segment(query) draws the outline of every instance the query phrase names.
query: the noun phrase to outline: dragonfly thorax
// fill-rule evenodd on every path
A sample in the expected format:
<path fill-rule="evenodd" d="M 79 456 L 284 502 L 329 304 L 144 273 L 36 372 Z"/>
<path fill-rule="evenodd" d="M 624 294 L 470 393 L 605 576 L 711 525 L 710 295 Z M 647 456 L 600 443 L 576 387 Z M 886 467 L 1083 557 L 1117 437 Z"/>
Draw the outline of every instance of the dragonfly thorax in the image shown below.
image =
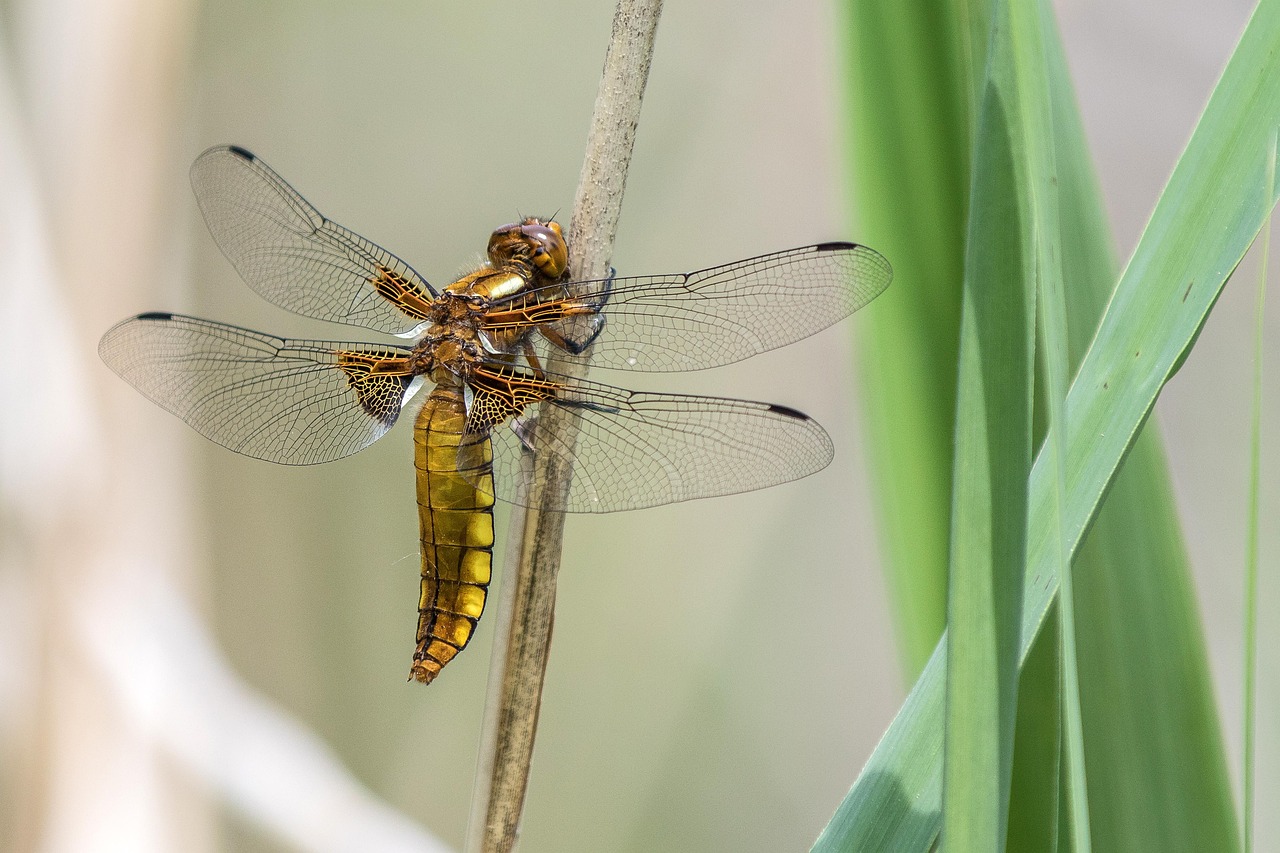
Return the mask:
<path fill-rule="evenodd" d="M 493 301 L 509 297 L 530 287 L 537 275 L 536 268 L 528 261 L 518 259 L 507 262 L 500 267 L 486 265 L 448 285 L 441 295 L 443 301 L 463 303 L 473 312 L 482 313 L 488 309 Z"/>
<path fill-rule="evenodd" d="M 418 342 L 411 357 L 415 373 L 427 375 L 432 381 L 456 384 L 458 377 L 467 375 L 474 364 L 482 360 L 482 349 L 478 340 L 478 333 L 474 328 L 455 331 L 447 327 L 433 326 Z"/>

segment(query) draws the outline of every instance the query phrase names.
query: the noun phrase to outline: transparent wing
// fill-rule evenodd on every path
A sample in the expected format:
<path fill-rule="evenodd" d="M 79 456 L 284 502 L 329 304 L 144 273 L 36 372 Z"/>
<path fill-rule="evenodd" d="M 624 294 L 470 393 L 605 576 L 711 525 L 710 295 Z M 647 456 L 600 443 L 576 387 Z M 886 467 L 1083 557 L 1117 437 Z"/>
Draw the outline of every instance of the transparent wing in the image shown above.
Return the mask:
<path fill-rule="evenodd" d="M 658 372 L 701 369 L 731 363 L 796 341 L 832 325 L 867 304 L 888 287 L 893 275 L 888 261 L 873 249 L 853 243 L 827 243 L 788 250 L 699 271 L 661 276 L 637 276 L 550 286 L 517 295 L 494 305 L 494 318 L 536 320 L 555 336 L 570 342 L 586 342 L 598 332 L 588 356 L 594 366 Z M 590 311 L 601 310 L 605 321 L 601 330 Z"/>
<path fill-rule="evenodd" d="M 216 242 L 247 284 L 272 303 L 302 315 L 401 335 L 419 324 L 436 293 L 406 262 L 323 216 L 262 161 L 243 148 L 222 145 L 203 152 L 192 166 L 191 179 L 200 209 Z"/>
<path fill-rule="evenodd" d="M 363 344 L 290 340 L 182 315 L 149 313 L 125 320 L 105 333 L 98 350 L 107 365 L 151 400 L 176 415 L 206 437 L 231 450 L 254 458 L 294 465 L 321 463 L 356 453 L 383 435 L 397 419 L 413 377 L 407 373 L 407 350 Z"/>
<path fill-rule="evenodd" d="M 712 397 L 628 391 L 601 384 L 548 375 L 541 380 L 508 368 L 495 370 L 496 383 L 486 371 L 473 374 L 473 404 L 487 394 L 505 395 L 514 383 L 519 416 L 493 427 L 495 487 L 501 499 L 527 505 L 540 491 L 538 455 L 549 455 L 574 467 L 567 508 L 573 512 L 613 512 L 753 490 L 801 478 L 824 468 L 832 459 L 834 446 L 818 422 L 795 410 L 765 403 Z M 539 425 L 552 406 L 577 422 L 576 443 L 553 440 Z"/>

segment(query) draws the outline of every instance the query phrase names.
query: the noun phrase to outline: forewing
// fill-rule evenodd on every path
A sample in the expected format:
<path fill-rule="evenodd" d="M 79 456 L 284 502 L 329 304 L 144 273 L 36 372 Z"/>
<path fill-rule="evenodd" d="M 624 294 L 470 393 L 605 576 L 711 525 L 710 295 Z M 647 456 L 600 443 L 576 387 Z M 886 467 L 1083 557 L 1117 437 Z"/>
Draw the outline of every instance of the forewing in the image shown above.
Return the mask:
<path fill-rule="evenodd" d="M 345 228 L 328 220 L 263 162 L 243 148 L 222 145 L 205 151 L 194 163 L 190 176 L 200 209 L 216 242 L 247 284 L 272 303 L 302 315 L 400 335 L 420 324 L 435 294 L 428 284 L 401 259 Z"/>
<path fill-rule="evenodd" d="M 155 403 L 181 418 L 204 436 L 237 453 L 274 462 L 297 465 L 321 463 L 356 453 L 383 435 L 396 420 L 413 377 L 408 373 L 407 350 L 365 344 L 288 340 L 223 324 L 180 315 L 153 313 L 130 318 L 110 329 L 100 341 L 99 353 L 108 366 Z"/>
<path fill-rule="evenodd" d="M 819 424 L 804 414 L 785 407 L 758 402 L 711 397 L 629 391 L 597 383 L 549 375 L 542 379 L 528 378 L 528 391 L 519 416 L 493 427 L 495 482 L 499 498 L 524 505 L 536 502 L 541 491 L 539 456 L 550 455 L 574 467 L 567 508 L 571 512 L 613 512 L 754 490 L 807 476 L 827 466 L 833 455 L 832 442 Z M 539 423 L 552 406 L 571 417 L 578 426 L 575 442 L 552 440 Z M 545 383 L 554 384 L 554 397 Z"/>
<path fill-rule="evenodd" d="M 730 363 L 800 340 L 845 318 L 884 291 L 893 277 L 888 260 L 870 248 L 852 243 L 827 243 L 788 250 L 694 272 L 661 276 L 637 276 L 553 286 L 514 296 L 495 306 L 495 311 L 510 311 L 513 307 L 542 305 L 541 312 L 533 312 L 555 336 L 571 341 L 584 339 L 596 331 L 584 309 L 602 306 L 605 322 L 587 356 L 595 366 L 659 372 L 702 369 Z M 563 299 L 566 286 L 574 297 Z"/>

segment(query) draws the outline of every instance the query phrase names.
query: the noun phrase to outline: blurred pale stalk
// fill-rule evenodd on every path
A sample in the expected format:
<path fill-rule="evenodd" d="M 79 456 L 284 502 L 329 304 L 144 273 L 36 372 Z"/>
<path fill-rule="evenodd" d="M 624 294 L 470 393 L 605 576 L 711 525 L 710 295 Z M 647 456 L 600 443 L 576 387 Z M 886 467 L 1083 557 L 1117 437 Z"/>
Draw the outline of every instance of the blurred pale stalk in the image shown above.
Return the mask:
<path fill-rule="evenodd" d="M 301 850 L 362 849 L 439 852 L 440 843 L 371 796 L 315 737 L 243 685 L 226 667 L 190 604 L 198 561 L 189 532 L 193 488 L 175 432 L 153 429 L 161 413 L 108 372 L 96 357 L 96 340 L 112 322 L 153 302 L 151 294 L 181 278 L 170 244 L 175 231 L 166 202 L 180 197 L 186 163 L 173 159 L 194 5 L 170 0 L 139 2 L 37 2 L 19 9 L 19 32 L 0 45 L 17 44 L 25 64 L 22 75 L 9 74 L 16 63 L 0 53 L 0 356 L 0 399 L 7 401 L 0 434 L 0 732 L 10 813 L 0 824 L 3 849 L 63 851 L 201 851 L 218 847 L 211 789 Z"/>
<path fill-rule="evenodd" d="M 160 203 L 175 172 L 166 168 L 194 5 L 169 0 L 41 1 L 17 9 L 18 32 L 8 41 L 20 52 L 24 93 L 6 80 L 3 119 L 7 231 L 4 320 L 5 363 L 23 368 L 3 371 L 3 396 L 10 404 L 4 434 L 2 500 L 7 525 L 5 571 L 14 575 L 30 609 L 32 653 L 12 680 L 15 703 L 8 738 L 17 755 L 15 848 L 59 851 L 212 849 L 212 814 L 195 786 L 180 784 L 172 765 L 120 707 L 109 678 L 93 664 L 91 643 L 111 641 L 96 596 L 107 590 L 141 590 L 155 585 L 154 571 L 185 577 L 190 558 L 185 533 L 187 487 L 176 448 L 138 437 L 141 408 L 109 375 L 95 356 L 99 331 L 175 271 L 154 266 L 169 218 Z"/>

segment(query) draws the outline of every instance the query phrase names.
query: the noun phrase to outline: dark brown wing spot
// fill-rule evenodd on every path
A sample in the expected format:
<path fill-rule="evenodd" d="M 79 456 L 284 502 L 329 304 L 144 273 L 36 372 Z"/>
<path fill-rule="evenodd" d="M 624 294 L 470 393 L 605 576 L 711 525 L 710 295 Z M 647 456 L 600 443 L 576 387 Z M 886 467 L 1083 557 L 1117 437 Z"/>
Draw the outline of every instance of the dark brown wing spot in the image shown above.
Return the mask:
<path fill-rule="evenodd" d="M 468 433 L 485 432 L 510 419 L 521 415 L 527 407 L 543 400 L 556 398 L 563 387 L 559 384 L 518 370 L 489 366 L 475 371 L 470 380 L 473 396 L 468 412 Z"/>
<path fill-rule="evenodd" d="M 405 391 L 414 376 L 407 358 L 371 353 L 339 351 L 337 365 L 347 376 L 349 386 L 356 394 L 361 406 L 367 414 L 390 426 L 398 416 Z"/>
<path fill-rule="evenodd" d="M 800 420 L 810 420 L 809 416 L 795 409 L 785 406 L 777 404 L 772 404 L 768 407 L 771 412 Z"/>

